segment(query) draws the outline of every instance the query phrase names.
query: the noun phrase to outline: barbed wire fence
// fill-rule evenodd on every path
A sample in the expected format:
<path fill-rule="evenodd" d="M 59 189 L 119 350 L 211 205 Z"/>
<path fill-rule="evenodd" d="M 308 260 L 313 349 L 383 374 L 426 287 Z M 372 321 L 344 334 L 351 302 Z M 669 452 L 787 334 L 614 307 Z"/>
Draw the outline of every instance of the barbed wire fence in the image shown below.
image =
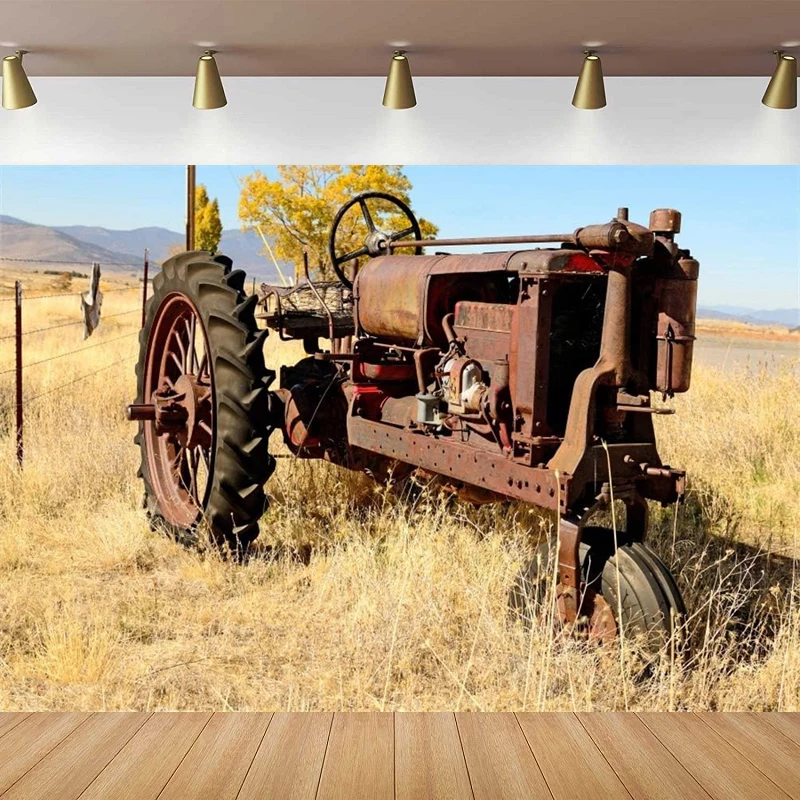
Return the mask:
<path fill-rule="evenodd" d="M 98 374 L 132 361 L 132 357 L 128 356 L 113 361 L 60 384 L 32 394 L 25 394 L 25 374 L 27 369 L 58 360 L 79 355 L 89 350 L 101 348 L 138 335 L 139 329 L 108 339 L 58 353 L 25 363 L 23 353 L 24 343 L 29 337 L 68 327 L 85 325 L 83 318 L 28 330 L 23 329 L 23 303 L 70 297 L 79 299 L 84 292 L 72 291 L 58 292 L 43 294 L 23 295 L 22 280 L 15 280 L 13 297 L 0 298 L 0 319 L 4 303 L 14 303 L 14 332 L 0 337 L 0 342 L 13 339 L 15 351 L 13 366 L 0 368 L 0 377 L 14 373 L 15 438 L 17 463 L 21 469 L 24 459 L 24 422 L 26 406 L 40 398 L 60 392 L 66 392 Z M 146 249 L 141 264 L 114 264 L 115 267 L 135 267 L 141 271 L 141 302 L 134 307 L 112 314 L 100 315 L 101 321 L 140 313 L 140 327 L 144 327 L 148 295 L 150 259 Z M 51 265 L 87 266 L 85 262 L 58 261 L 37 259 L 2 258 L 2 262 L 29 263 L 44 263 Z M 134 285 L 101 290 L 104 296 L 111 293 L 139 291 L 139 287 Z"/>

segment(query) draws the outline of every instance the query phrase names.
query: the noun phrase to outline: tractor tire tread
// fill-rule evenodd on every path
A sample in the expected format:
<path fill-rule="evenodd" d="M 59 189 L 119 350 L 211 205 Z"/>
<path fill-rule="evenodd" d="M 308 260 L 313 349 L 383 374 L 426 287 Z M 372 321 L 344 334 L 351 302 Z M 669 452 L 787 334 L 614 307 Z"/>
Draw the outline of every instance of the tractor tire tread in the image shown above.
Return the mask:
<path fill-rule="evenodd" d="M 188 545 L 201 545 L 203 524 L 209 525 L 212 542 L 228 552 L 243 554 L 258 534 L 258 522 L 269 504 L 263 486 L 274 470 L 275 460 L 269 455 L 268 441 L 273 428 L 267 423 L 268 394 L 265 390 L 274 375 L 265 365 L 263 354 L 264 331 L 258 330 L 253 312 L 257 300 L 256 296 L 247 297 L 244 290 L 244 271 L 232 269 L 232 261 L 224 256 L 213 256 L 205 251 L 194 251 L 169 258 L 153 280 L 153 295 L 148 304 L 145 324 L 140 334 L 140 357 L 136 369 L 138 402 L 143 402 L 144 382 L 148 340 L 160 304 L 168 294 L 180 293 L 189 298 L 199 313 L 206 333 L 215 387 L 215 410 L 216 431 L 212 473 L 204 505 L 191 527 L 181 528 L 168 522 L 158 505 L 149 473 L 142 423 L 134 440 L 141 450 L 140 474 L 145 488 L 144 506 L 151 526 Z"/>

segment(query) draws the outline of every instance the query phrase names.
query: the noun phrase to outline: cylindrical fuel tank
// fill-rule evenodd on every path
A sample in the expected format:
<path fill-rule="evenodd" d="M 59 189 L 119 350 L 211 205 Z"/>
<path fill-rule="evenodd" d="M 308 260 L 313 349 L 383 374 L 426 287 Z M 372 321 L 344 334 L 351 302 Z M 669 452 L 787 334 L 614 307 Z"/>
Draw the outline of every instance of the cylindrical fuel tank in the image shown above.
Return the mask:
<path fill-rule="evenodd" d="M 425 287 L 427 275 L 432 264 L 440 260 L 440 256 L 386 256 L 370 260 L 358 271 L 354 286 L 354 293 L 357 327 L 366 333 L 394 342 L 411 344 L 417 341 L 422 324 L 425 298 Z"/>
<path fill-rule="evenodd" d="M 458 255 L 382 256 L 368 261 L 358 272 L 354 285 L 355 322 L 358 331 L 392 343 L 408 345 L 446 345 L 446 339 L 442 327 L 442 320 L 446 314 L 453 311 L 458 301 L 497 302 L 507 290 L 506 268 L 512 253 L 500 253 Z"/>
<path fill-rule="evenodd" d="M 669 395 L 688 391 L 690 385 L 694 342 L 699 262 L 692 257 L 680 258 L 669 274 L 656 278 L 655 291 L 657 301 L 655 373 L 652 384 L 656 390 Z"/>

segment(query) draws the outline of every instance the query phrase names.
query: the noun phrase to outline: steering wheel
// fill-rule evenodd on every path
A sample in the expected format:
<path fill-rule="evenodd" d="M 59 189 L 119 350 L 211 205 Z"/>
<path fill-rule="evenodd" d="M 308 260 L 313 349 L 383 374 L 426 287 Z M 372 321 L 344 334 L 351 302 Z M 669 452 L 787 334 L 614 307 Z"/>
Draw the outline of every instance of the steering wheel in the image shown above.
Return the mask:
<path fill-rule="evenodd" d="M 342 269 L 342 265 L 365 255 L 375 257 L 390 253 L 387 243 L 397 241 L 413 234 L 415 240 L 420 241 L 422 237 L 419 224 L 410 208 L 397 197 L 383 192 L 371 191 L 357 195 L 340 208 L 333 222 L 329 236 L 328 251 L 332 267 L 339 280 L 348 288 L 352 288 L 352 283 Z M 336 238 L 341 222 L 348 211 L 358 203 L 361 213 L 368 230 L 364 244 L 357 249 L 342 255 L 337 255 Z M 410 224 L 395 232 L 386 232 L 377 228 L 368 207 L 367 200 L 382 200 L 394 205 L 401 211 Z M 416 255 L 422 255 L 422 246 L 413 248 Z"/>

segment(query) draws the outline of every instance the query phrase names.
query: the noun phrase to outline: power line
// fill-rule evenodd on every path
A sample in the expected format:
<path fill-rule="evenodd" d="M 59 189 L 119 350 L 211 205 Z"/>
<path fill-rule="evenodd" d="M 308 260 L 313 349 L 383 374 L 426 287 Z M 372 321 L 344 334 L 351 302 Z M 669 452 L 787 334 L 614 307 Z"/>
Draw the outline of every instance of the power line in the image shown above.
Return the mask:
<path fill-rule="evenodd" d="M 71 326 L 84 324 L 84 320 L 77 320 L 63 323 L 47 327 L 23 332 L 23 336 L 26 336 L 40 333 Z M 139 308 L 129 310 L 110 315 L 101 315 L 100 319 L 111 319 L 133 313 L 140 312 Z M 0 341 L 15 338 L 16 334 L 9 334 L 0 337 Z"/>
<path fill-rule="evenodd" d="M 35 263 L 53 265 L 87 266 L 86 261 L 73 261 L 65 260 L 43 259 L 20 258 L 12 257 L 0 257 L 0 262 L 29 263 Z M 140 267 L 141 263 L 115 262 L 101 262 L 99 263 L 114 267 Z"/>
<path fill-rule="evenodd" d="M 25 295 L 23 300 L 27 301 L 65 297 L 80 297 L 83 291 L 68 292 L 45 295 L 37 295 L 33 296 Z M 103 295 L 114 292 L 125 291 L 138 290 L 139 286 L 126 286 L 100 290 Z M 8 298 L 0 298 L 0 303 L 7 302 L 12 302 L 16 300 L 13 296 Z"/>
<path fill-rule="evenodd" d="M 114 338 L 89 345 L 74 350 L 59 354 L 23 365 L 23 369 L 25 369 L 69 356 L 82 353 L 88 350 L 110 344 L 126 338 L 138 335 L 139 331 L 137 330 Z M 13 367 L 0 372 L 0 376 L 14 372 L 17 367 Z"/>

